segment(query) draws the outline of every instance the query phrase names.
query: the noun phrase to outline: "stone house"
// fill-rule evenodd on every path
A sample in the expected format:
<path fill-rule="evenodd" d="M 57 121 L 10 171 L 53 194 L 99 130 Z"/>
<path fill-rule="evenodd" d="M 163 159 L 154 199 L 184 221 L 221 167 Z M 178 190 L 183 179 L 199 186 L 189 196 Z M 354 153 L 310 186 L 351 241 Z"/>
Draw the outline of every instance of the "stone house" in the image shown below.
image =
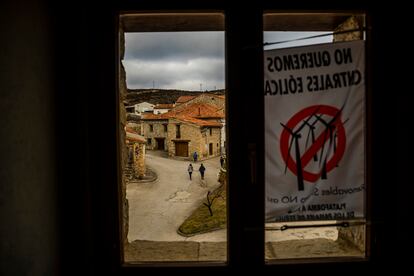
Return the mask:
<path fill-rule="evenodd" d="M 168 144 L 166 140 L 168 133 L 168 128 L 169 120 L 167 116 L 163 116 L 167 113 L 162 114 L 147 114 L 143 115 L 142 122 L 142 133 L 146 140 L 147 149 L 152 150 L 167 150 L 167 146 Z"/>
<path fill-rule="evenodd" d="M 221 112 L 223 116 L 219 121 L 222 125 L 220 139 L 220 147 L 221 153 L 225 153 L 226 149 L 226 138 L 225 127 L 226 123 L 225 118 L 225 95 L 218 95 L 207 93 L 200 93 L 200 96 L 182 96 L 177 99 L 174 110 L 178 111 L 196 103 L 204 103 L 220 108 L 216 111 Z M 216 118 L 213 119 L 216 120 Z M 209 118 L 204 118 L 207 119 Z"/>
<path fill-rule="evenodd" d="M 155 105 L 147 102 L 142 102 L 137 104 L 131 105 L 126 107 L 126 112 L 135 114 L 140 115 L 144 112 L 148 112 L 151 111 L 151 113 L 154 109 Z"/>
<path fill-rule="evenodd" d="M 127 127 L 125 128 L 126 136 L 126 143 L 128 150 L 128 165 L 132 170 L 130 173 L 132 178 L 136 178 L 140 179 L 144 177 L 146 172 L 145 161 L 145 145 L 146 141 L 144 137 L 136 133 L 133 129 Z"/>
<path fill-rule="evenodd" d="M 223 126 L 222 120 L 224 120 L 224 98 L 219 98 L 214 95 L 214 99 L 211 101 L 211 95 L 201 95 L 188 101 L 175 106 L 171 111 L 163 114 L 147 114 L 142 117 L 143 128 L 143 134 L 147 141 L 147 145 L 148 149 L 166 150 L 170 157 L 178 156 L 191 158 L 193 152 L 197 151 L 201 159 L 222 154 L 222 146 L 223 134 L 221 130 Z M 206 103 L 210 101 L 215 104 Z M 199 100 L 194 100 L 200 98 Z"/>
<path fill-rule="evenodd" d="M 192 158 L 192 153 L 197 152 L 200 158 L 203 159 L 214 156 L 220 156 L 220 138 L 222 125 L 218 122 L 201 120 L 189 117 L 177 117 L 169 119 L 168 138 L 168 152 L 169 156 L 179 156 Z"/>

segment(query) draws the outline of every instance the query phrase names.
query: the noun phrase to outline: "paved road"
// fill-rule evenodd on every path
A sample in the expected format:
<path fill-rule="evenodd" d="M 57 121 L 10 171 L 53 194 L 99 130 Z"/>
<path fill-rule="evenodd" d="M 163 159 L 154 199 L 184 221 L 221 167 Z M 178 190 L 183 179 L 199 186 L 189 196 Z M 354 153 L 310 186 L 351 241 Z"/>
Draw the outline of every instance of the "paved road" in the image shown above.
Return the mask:
<path fill-rule="evenodd" d="M 186 238 L 180 235 L 176 232 L 179 227 L 186 218 L 201 204 L 209 190 L 212 190 L 219 186 L 217 179 L 220 165 L 219 156 L 214 158 L 193 164 L 194 169 L 193 176 L 193 181 L 189 179 L 187 168 L 190 162 L 166 158 L 162 152 L 152 151 L 147 151 L 146 159 L 146 163 L 151 169 L 157 173 L 158 179 L 154 182 L 150 183 L 128 184 L 127 189 L 127 196 L 129 203 L 129 226 L 128 241 L 140 240 L 163 241 L 226 241 L 226 230 L 221 230 Z M 205 177 L 203 182 L 198 171 L 200 163 L 203 163 L 206 168 Z"/>
<path fill-rule="evenodd" d="M 186 218 L 201 204 L 209 190 L 213 190 L 218 186 L 217 177 L 220 165 L 218 157 L 207 160 L 202 162 L 206 166 L 205 179 L 202 183 L 198 169 L 201 162 L 194 164 L 193 181 L 189 180 L 187 169 L 190 162 L 166 158 L 162 151 L 147 151 L 146 164 L 157 173 L 158 179 L 151 183 L 127 184 L 127 197 L 129 201 L 129 226 L 128 241 L 140 240 L 161 241 L 193 241 L 202 242 L 206 241 L 217 242 L 226 241 L 226 230 L 221 230 L 186 238 L 180 235 L 176 231 Z M 324 228 L 315 228 L 297 229 L 286 231 L 266 231 L 266 241 L 280 241 L 298 239 L 324 238 L 335 240 L 338 233 L 336 227 L 328 227 Z M 269 226 L 280 226 L 280 224 L 270 224 Z"/>

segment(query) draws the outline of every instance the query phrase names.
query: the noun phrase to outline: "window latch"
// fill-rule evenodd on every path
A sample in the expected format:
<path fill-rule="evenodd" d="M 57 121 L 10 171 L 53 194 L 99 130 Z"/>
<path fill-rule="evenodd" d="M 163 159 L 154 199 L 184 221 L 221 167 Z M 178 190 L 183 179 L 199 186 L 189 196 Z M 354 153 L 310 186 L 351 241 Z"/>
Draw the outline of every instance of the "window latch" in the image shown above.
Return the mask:
<path fill-rule="evenodd" d="M 257 181 L 257 165 L 256 161 L 257 157 L 256 150 L 256 144 L 254 143 L 249 143 L 248 146 L 248 156 L 250 168 L 250 181 L 252 185 L 255 185 Z"/>

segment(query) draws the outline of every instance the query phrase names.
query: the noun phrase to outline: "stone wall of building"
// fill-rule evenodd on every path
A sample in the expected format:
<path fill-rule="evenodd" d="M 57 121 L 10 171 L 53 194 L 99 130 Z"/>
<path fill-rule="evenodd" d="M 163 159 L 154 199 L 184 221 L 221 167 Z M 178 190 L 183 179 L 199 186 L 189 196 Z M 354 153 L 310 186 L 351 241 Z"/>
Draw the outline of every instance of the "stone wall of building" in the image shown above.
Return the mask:
<path fill-rule="evenodd" d="M 338 239 L 351 243 L 364 253 L 365 249 L 365 225 L 356 225 L 358 226 L 353 226 L 345 228 L 340 226 L 338 229 Z M 359 22 L 355 16 L 351 16 L 336 28 L 335 31 L 340 31 L 358 29 L 362 27 L 362 22 Z M 363 32 L 351 32 L 349 33 L 334 35 L 334 42 L 346 41 L 350 41 L 363 39 Z"/>
<path fill-rule="evenodd" d="M 362 27 L 362 22 L 359 22 L 357 18 L 355 16 L 351 16 L 336 28 L 335 31 L 336 32 L 348 30 L 359 29 Z M 334 35 L 333 40 L 334 42 L 349 41 L 358 40 L 363 39 L 363 32 L 348 32 L 350 33 L 338 34 Z"/>
<path fill-rule="evenodd" d="M 200 129 L 198 126 L 191 124 L 184 123 L 170 118 L 168 128 L 168 153 L 170 157 L 175 156 L 175 144 L 174 140 L 181 140 L 186 141 L 190 140 L 188 144 L 188 156 L 191 160 L 193 151 L 201 152 L 200 142 L 202 139 Z M 181 138 L 176 138 L 176 126 L 179 123 L 180 127 Z"/>
<path fill-rule="evenodd" d="M 204 128 L 202 132 L 203 141 L 201 143 L 203 146 L 202 156 L 203 158 L 207 158 L 213 156 L 219 156 L 220 154 L 220 146 L 221 128 L 208 128 Z M 209 149 L 209 144 L 211 143 L 213 147 L 213 154 L 210 154 Z M 210 129 L 211 129 L 211 135 L 210 133 Z"/>
<path fill-rule="evenodd" d="M 169 122 L 168 131 L 168 152 L 170 157 L 175 156 L 175 141 L 180 140 L 189 141 L 188 146 L 188 158 L 192 161 L 192 154 L 196 151 L 198 154 L 200 160 L 208 158 L 214 156 L 220 156 L 220 142 L 221 132 L 220 128 L 210 128 L 209 127 L 201 128 L 195 125 L 171 119 Z M 176 139 L 176 125 L 179 124 L 180 126 L 181 137 Z M 211 156 L 209 153 L 209 144 L 212 143 L 213 147 L 213 153 Z M 213 131 L 210 136 L 210 129 Z"/>
<path fill-rule="evenodd" d="M 121 162 L 120 167 L 121 173 L 125 169 L 128 163 L 128 149 L 126 143 L 126 137 L 125 128 L 127 124 L 127 119 L 126 110 L 124 104 L 125 99 L 127 94 L 126 79 L 126 73 L 121 61 L 123 59 L 125 50 L 125 42 L 124 33 L 123 29 L 122 24 L 119 24 L 119 51 L 120 59 L 118 63 L 119 73 L 118 71 L 119 79 L 119 97 L 118 101 L 119 107 L 119 140 L 120 158 Z M 126 197 L 126 179 L 123 173 L 122 173 L 121 179 L 122 206 L 123 225 L 122 226 L 122 236 L 124 244 L 128 244 L 127 234 L 128 236 L 129 220 L 129 208 L 128 201 Z"/>
<path fill-rule="evenodd" d="M 146 171 L 145 162 L 145 144 L 143 143 L 134 143 L 134 170 L 139 179 L 142 179 L 145 175 Z"/>
<path fill-rule="evenodd" d="M 341 227 L 338 228 L 338 240 L 347 242 L 359 249 L 361 252 L 365 252 L 366 248 L 366 238 L 365 240 L 366 233 L 366 229 L 365 225 L 361 224 L 363 225 L 353 225 L 349 227 L 345 228 Z"/>
<path fill-rule="evenodd" d="M 165 149 L 168 150 L 168 145 L 167 141 L 168 129 L 167 132 L 164 129 L 164 124 L 168 124 L 168 120 L 153 120 L 151 121 L 144 121 L 142 125 L 143 135 L 147 140 L 151 138 L 151 143 L 147 143 L 147 149 L 151 149 L 149 150 L 155 149 L 156 145 L 156 140 L 153 138 L 166 138 L 165 143 Z M 152 125 L 152 131 L 150 131 L 150 125 Z"/>

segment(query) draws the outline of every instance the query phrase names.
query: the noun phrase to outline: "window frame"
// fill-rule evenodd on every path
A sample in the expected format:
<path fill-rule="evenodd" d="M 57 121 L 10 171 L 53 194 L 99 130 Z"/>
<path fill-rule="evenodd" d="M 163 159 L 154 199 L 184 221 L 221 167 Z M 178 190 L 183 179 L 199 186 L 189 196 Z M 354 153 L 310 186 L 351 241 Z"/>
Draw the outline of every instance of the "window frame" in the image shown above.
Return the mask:
<path fill-rule="evenodd" d="M 228 91 L 226 97 L 226 131 L 227 139 L 234 137 L 242 137 L 238 139 L 233 139 L 227 144 L 228 168 L 229 173 L 228 178 L 229 185 L 228 196 L 228 264 L 201 263 L 161 263 L 136 265 L 123 263 L 121 255 L 116 254 L 122 273 L 138 270 L 149 270 L 166 268 L 177 271 L 181 269 L 196 270 L 206 268 L 212 271 L 240 267 L 248 263 L 254 266 L 270 270 L 278 266 L 266 265 L 264 255 L 264 183 L 264 165 L 264 124 L 251 124 L 260 120 L 264 123 L 264 107 L 262 94 L 258 93 L 250 98 L 249 91 L 259 90 L 263 92 L 263 48 L 258 51 L 252 46 L 263 40 L 263 15 L 265 11 L 262 7 L 251 9 L 245 7 L 240 14 L 225 8 L 221 10 L 225 14 L 226 50 L 226 87 Z M 304 260 L 297 259 L 285 262 L 289 269 L 295 270 L 294 265 L 300 268 L 308 262 L 323 266 L 330 262 L 346 264 L 353 263 L 349 258 L 316 259 Z M 371 131 L 369 127 L 372 119 L 370 112 L 371 89 L 369 68 L 367 68 L 367 90 L 366 107 L 367 132 L 366 140 L 371 142 Z M 367 143 L 367 175 L 371 176 L 370 154 L 371 150 L 370 143 Z M 254 104 L 259 111 L 246 114 L 242 111 Z M 252 126 L 249 133 L 243 132 L 243 127 L 247 123 Z M 255 197 L 250 201 L 251 205 L 246 207 L 243 203 L 248 197 Z M 367 205 L 371 206 L 371 193 L 367 191 Z M 367 35 L 367 47 L 371 47 L 370 36 Z M 248 35 L 243 36 L 239 31 L 245 29 Z M 364 11 L 369 26 L 369 12 Z M 367 59 L 366 66 L 370 67 L 368 61 L 370 57 L 367 50 Z M 246 64 L 252 67 L 243 72 Z M 370 208 L 367 208 L 367 216 L 370 216 Z M 248 73 L 253 76 L 248 82 Z M 244 212 L 244 216 L 240 216 L 240 209 Z M 148 10 L 143 10 L 139 12 L 148 12 Z M 200 12 L 204 10 L 196 9 Z M 122 240 L 118 240 L 121 245 Z"/>
<path fill-rule="evenodd" d="M 176 139 L 180 139 L 181 137 L 181 124 L 177 124 L 175 125 L 176 127 Z"/>

